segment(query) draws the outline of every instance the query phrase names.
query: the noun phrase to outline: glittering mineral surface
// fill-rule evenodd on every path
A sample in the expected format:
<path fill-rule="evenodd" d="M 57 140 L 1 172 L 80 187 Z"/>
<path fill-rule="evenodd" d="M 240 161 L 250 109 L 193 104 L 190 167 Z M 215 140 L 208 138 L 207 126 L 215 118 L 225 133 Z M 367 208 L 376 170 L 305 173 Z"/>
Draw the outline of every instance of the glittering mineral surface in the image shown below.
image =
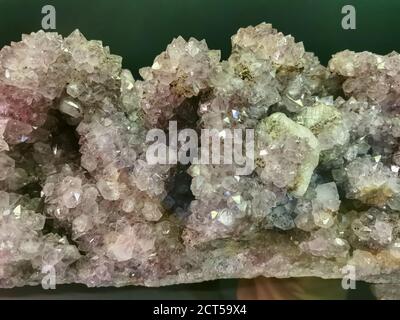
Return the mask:
<path fill-rule="evenodd" d="M 176 38 L 154 61 L 153 65 L 140 70 L 141 80 L 134 80 L 130 71 L 122 69 L 122 58 L 113 54 L 99 41 L 89 41 L 77 30 L 67 37 L 41 31 L 23 37 L 0 50 L 0 287 L 40 285 L 51 270 L 57 284 L 81 283 L 91 287 L 135 285 L 155 286 L 202 281 L 219 278 L 286 277 L 313 276 L 325 278 L 341 278 L 349 266 L 353 266 L 357 279 L 380 284 L 375 288 L 378 295 L 389 297 L 397 294 L 400 281 L 400 111 L 400 55 L 394 52 L 384 56 L 367 52 L 357 53 L 348 50 L 334 54 L 327 67 L 320 64 L 316 56 L 306 51 L 302 43 L 275 30 L 269 23 L 239 29 L 232 39 L 232 53 L 226 61 L 221 61 L 219 50 L 210 50 L 204 40 Z M 145 157 L 149 144 L 145 134 L 152 128 L 167 131 L 169 120 L 175 120 L 180 128 L 201 129 L 255 129 L 255 168 L 247 175 L 236 175 L 237 164 L 149 164 Z"/>

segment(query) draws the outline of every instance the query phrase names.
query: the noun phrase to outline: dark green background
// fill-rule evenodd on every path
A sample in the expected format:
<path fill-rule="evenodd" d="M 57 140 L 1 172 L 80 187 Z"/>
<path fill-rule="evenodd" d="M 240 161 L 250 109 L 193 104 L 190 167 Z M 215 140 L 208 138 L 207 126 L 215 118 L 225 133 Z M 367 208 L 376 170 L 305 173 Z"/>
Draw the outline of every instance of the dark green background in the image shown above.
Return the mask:
<path fill-rule="evenodd" d="M 65 36 L 78 27 L 90 39 L 101 39 L 105 44 L 110 46 L 113 53 L 123 56 L 124 67 L 131 69 L 136 78 L 138 68 L 151 64 L 155 56 L 163 51 L 172 38 L 181 35 L 186 38 L 193 36 L 199 39 L 206 39 L 210 48 L 222 50 L 223 58 L 228 56 L 230 49 L 230 36 L 236 32 L 239 27 L 258 24 L 263 21 L 270 22 L 279 30 L 287 34 L 292 34 L 299 41 L 303 41 L 307 50 L 315 52 L 325 64 L 333 53 L 345 49 L 359 51 L 366 50 L 384 54 L 393 50 L 400 51 L 400 42 L 398 38 L 400 27 L 400 0 L 354 0 L 350 1 L 334 0 L 135 0 L 0 0 L 0 47 L 20 39 L 22 33 L 36 31 L 41 28 L 41 7 L 46 4 L 55 5 L 57 14 L 57 31 Z M 235 281 L 217 281 L 203 284 L 180 286 L 158 289 L 132 288 L 110 289 L 85 289 L 80 286 L 63 286 L 55 292 L 45 292 L 38 288 L 26 288 L 10 290 L 0 290 L 0 297 L 37 297 L 52 296 L 56 297 L 143 298 L 234 298 Z M 342 30 L 341 25 L 342 16 L 341 8 L 347 4 L 355 5 L 357 14 L 357 30 Z M 351 297 L 369 297 L 364 285 L 359 285 L 363 290 L 350 293 Z"/>
<path fill-rule="evenodd" d="M 214 49 L 221 49 L 224 57 L 228 55 L 230 48 L 230 36 L 236 32 L 239 27 L 258 24 L 263 21 L 270 22 L 279 30 L 287 34 L 291 34 L 304 43 L 307 50 L 315 52 L 325 64 L 333 53 L 348 48 L 356 51 L 367 50 L 379 53 L 387 53 L 393 50 L 400 50 L 400 43 L 397 39 L 400 31 L 400 0 L 213 0 L 60 0 L 56 1 L 46 0 L 0 0 L 0 46 L 19 40 L 22 33 L 27 33 L 41 29 L 41 7 L 46 4 L 55 5 L 57 12 L 57 31 L 65 36 L 78 27 L 89 39 L 100 39 L 110 46 L 113 52 L 124 57 L 124 65 L 137 75 L 137 69 L 150 64 L 156 55 L 163 51 L 172 38 L 181 35 L 186 38 L 193 36 L 199 39 L 206 39 L 209 46 Z M 355 5 L 357 13 L 357 30 L 342 30 L 341 25 L 342 14 L 340 9 L 347 4 Z"/>

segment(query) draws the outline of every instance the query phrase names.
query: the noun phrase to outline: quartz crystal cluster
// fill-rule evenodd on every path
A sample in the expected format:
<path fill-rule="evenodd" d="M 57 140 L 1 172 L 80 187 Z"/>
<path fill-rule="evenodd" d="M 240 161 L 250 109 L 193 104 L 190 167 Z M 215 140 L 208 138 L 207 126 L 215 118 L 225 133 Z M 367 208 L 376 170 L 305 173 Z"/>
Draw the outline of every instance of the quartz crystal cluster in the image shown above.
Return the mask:
<path fill-rule="evenodd" d="M 232 39 L 232 52 L 225 62 L 221 60 L 219 51 L 209 49 L 204 40 L 176 38 L 154 61 L 153 65 L 140 70 L 141 80 L 134 80 L 130 71 L 122 69 L 122 60 L 99 41 L 88 41 L 78 30 L 66 37 L 41 31 L 23 37 L 0 50 L 0 288 L 39 284 L 51 274 L 55 283 L 81 283 L 88 286 L 161 285 L 202 281 L 219 278 L 267 276 L 278 277 L 314 276 L 325 278 L 340 278 L 348 266 L 353 266 L 357 279 L 379 284 L 375 290 L 383 296 L 394 296 L 400 283 L 400 117 L 397 109 L 400 102 L 400 55 L 394 52 L 382 57 L 368 52 L 356 53 L 347 50 L 334 55 L 326 67 L 300 42 L 275 30 L 269 23 L 239 29 Z M 176 120 L 179 128 L 199 129 L 254 129 L 254 169 L 246 175 L 237 175 L 238 164 L 149 164 L 146 158 L 149 143 L 145 137 L 149 129 L 168 130 L 169 120 Z"/>

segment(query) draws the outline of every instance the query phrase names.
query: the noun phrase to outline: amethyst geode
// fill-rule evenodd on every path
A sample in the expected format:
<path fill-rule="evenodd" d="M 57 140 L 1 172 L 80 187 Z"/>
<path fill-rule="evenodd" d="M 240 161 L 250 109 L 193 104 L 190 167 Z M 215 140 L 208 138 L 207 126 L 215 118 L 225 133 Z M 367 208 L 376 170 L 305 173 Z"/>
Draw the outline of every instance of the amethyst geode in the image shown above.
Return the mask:
<path fill-rule="evenodd" d="M 23 36 L 21 41 L 0 50 L 0 288 L 40 284 L 48 270 L 54 270 L 56 283 L 82 283 L 89 286 L 160 285 L 203 281 L 217 278 L 284 277 L 311 276 L 341 279 L 344 266 L 354 266 L 357 279 L 395 285 L 400 282 L 400 151 L 399 146 L 400 54 L 392 53 L 385 56 L 347 51 L 335 54 L 327 67 L 322 66 L 313 54 L 305 51 L 303 44 L 263 23 L 255 27 L 242 28 L 232 38 L 232 53 L 226 61 L 220 61 L 220 51 L 208 49 L 204 40 L 176 38 L 154 61 L 153 65 L 139 70 L 143 80 L 134 80 L 130 72 L 122 69 L 120 57 L 114 55 L 98 41 L 88 41 L 78 30 L 65 38 L 55 33 L 38 32 Z M 146 160 L 146 132 L 152 128 L 167 130 L 169 120 L 175 120 L 180 128 L 255 129 L 255 168 L 249 175 L 237 176 L 235 164 L 150 165 Z"/>

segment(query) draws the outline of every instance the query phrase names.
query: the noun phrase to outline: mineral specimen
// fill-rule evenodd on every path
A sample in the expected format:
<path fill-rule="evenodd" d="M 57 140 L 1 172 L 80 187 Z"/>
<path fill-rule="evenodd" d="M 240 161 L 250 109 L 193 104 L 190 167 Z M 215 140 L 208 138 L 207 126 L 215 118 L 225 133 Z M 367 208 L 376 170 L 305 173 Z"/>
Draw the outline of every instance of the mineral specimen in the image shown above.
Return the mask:
<path fill-rule="evenodd" d="M 400 99 L 400 54 L 394 53 L 384 56 L 346 51 L 335 54 L 326 68 L 290 36 L 286 36 L 264 23 L 254 27 L 242 28 L 232 38 L 232 53 L 226 61 L 220 61 L 219 51 L 209 49 L 204 40 L 176 38 L 154 61 L 152 66 L 139 70 L 143 79 L 135 81 L 129 71 L 122 69 L 121 60 L 99 41 L 88 41 L 78 30 L 65 38 L 55 33 L 38 32 L 23 36 L 21 41 L 0 50 L 0 288 L 41 284 L 51 269 L 54 283 L 82 283 L 88 286 L 161 285 L 202 281 L 219 278 L 284 277 L 314 276 L 325 278 L 341 278 L 346 267 L 353 265 L 357 279 L 377 283 L 376 292 L 383 297 L 396 296 L 400 282 L 400 118 L 397 110 Z M 246 175 L 237 175 L 238 163 L 149 164 L 145 156 L 149 146 L 146 136 L 148 129 L 168 130 L 169 120 L 177 121 L 178 127 L 196 130 L 216 129 L 222 145 L 228 144 L 224 129 L 255 129 L 254 169 Z M 166 149 L 170 141 L 161 142 Z"/>

